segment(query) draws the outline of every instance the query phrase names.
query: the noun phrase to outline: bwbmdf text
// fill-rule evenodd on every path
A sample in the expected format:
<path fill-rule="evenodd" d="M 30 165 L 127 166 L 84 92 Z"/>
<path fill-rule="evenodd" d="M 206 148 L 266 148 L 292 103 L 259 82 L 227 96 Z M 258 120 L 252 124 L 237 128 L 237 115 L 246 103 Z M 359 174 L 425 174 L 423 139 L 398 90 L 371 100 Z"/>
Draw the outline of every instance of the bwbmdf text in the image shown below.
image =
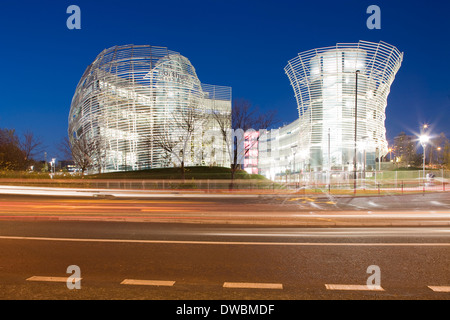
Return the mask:
<path fill-rule="evenodd" d="M 197 306 L 189 306 L 183 303 L 183 306 L 177 307 L 176 314 L 179 315 L 201 315 L 206 318 L 211 313 L 226 315 L 271 315 L 274 311 L 274 305 L 270 305 L 258 304 L 254 305 L 234 304 L 227 305 L 223 304 L 220 305 L 220 309 L 216 308 Z"/>

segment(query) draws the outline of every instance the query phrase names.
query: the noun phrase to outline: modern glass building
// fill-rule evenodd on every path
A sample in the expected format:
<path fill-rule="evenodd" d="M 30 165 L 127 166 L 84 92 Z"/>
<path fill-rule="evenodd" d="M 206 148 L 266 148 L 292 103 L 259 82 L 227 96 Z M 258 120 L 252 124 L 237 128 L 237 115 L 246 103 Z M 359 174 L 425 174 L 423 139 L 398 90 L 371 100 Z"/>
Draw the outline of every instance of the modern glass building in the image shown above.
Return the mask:
<path fill-rule="evenodd" d="M 214 165 L 229 166 L 229 156 L 219 155 L 226 149 L 220 139 L 215 140 L 205 136 L 205 132 L 215 129 L 216 123 L 210 116 L 213 111 L 231 116 L 231 87 L 202 84 L 198 78 L 195 69 L 188 59 L 179 53 L 166 48 L 146 45 L 125 45 L 105 49 L 86 70 L 78 84 L 70 108 L 68 133 L 72 146 L 82 143 L 93 163 L 92 171 L 118 171 L 179 166 L 182 160 L 185 166 L 194 165 Z M 214 151 L 205 154 L 205 149 Z"/>
<path fill-rule="evenodd" d="M 299 131 L 296 152 L 303 157 L 303 170 L 309 170 L 313 172 L 335 170 L 352 171 L 356 162 L 357 171 L 364 167 L 369 170 L 374 169 L 376 158 L 386 155 L 388 148 L 385 125 L 387 101 L 391 86 L 403 60 L 403 54 L 395 47 L 384 42 L 375 43 L 363 41 L 356 43 L 341 43 L 331 47 L 310 50 L 299 54 L 288 62 L 285 71 L 291 83 L 297 101 L 299 117 Z"/>
<path fill-rule="evenodd" d="M 300 139 L 300 120 L 299 119 L 275 129 L 269 130 L 260 130 L 258 167 L 259 173 L 273 180 L 280 179 L 283 175 L 285 179 L 287 176 L 297 175 L 303 170 L 308 167 L 309 159 L 309 155 L 299 152 L 298 146 Z"/>

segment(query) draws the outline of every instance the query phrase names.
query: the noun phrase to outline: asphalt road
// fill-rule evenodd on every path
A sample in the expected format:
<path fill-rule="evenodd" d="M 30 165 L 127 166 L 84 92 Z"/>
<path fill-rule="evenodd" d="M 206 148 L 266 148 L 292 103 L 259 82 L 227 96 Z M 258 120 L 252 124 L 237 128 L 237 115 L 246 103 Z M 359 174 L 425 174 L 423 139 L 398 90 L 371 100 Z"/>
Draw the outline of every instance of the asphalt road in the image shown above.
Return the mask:
<path fill-rule="evenodd" d="M 406 300 L 425 299 L 448 300 L 450 296 L 450 231 L 448 227 L 330 228 L 308 228 L 269 226 L 143 223 L 100 221 L 40 221 L 2 220 L 0 226 L 0 299 L 79 299 L 206 300 L 261 300 L 268 301 L 318 299 L 385 299 Z M 66 285 L 67 278 L 76 274 L 66 273 L 69 266 L 79 266 L 80 289 L 69 289 Z M 380 290 L 368 289 L 367 282 L 372 275 L 378 276 Z M 379 270 L 367 269 L 374 266 Z"/>
<path fill-rule="evenodd" d="M 152 197 L 86 197 L 35 195 L 0 195 L 0 299 L 51 300 L 123 300 L 180 301 L 180 307 L 183 301 L 260 301 L 351 300 L 429 300 L 448 300 L 450 296 L 450 198 L 447 193 L 428 193 L 412 195 L 373 197 L 333 197 L 326 195 L 254 195 L 199 197 L 183 194 Z M 73 284 L 80 285 L 80 289 L 68 289 L 68 278 L 77 278 Z M 376 287 L 368 287 L 367 283 L 376 283 Z M 170 305 L 170 315 L 175 307 Z"/>

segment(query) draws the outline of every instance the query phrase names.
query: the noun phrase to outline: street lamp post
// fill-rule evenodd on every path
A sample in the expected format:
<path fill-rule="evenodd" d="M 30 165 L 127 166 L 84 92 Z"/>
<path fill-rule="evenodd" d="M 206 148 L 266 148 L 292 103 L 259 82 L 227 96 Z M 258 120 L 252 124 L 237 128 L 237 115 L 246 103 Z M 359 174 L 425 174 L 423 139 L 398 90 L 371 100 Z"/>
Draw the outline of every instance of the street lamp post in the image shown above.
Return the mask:
<path fill-rule="evenodd" d="M 422 146 L 423 150 L 423 180 L 425 184 L 425 168 L 426 150 L 426 144 L 427 144 L 429 140 L 429 136 L 425 134 L 424 134 L 419 137 L 419 140 Z"/>
<path fill-rule="evenodd" d="M 442 149 L 439 145 L 436 149 L 437 153 L 437 166 L 440 167 L 441 161 L 441 156 L 440 152 Z"/>
<path fill-rule="evenodd" d="M 331 178 L 331 171 L 332 167 L 331 162 L 331 130 L 332 129 L 328 128 L 328 163 L 327 178 L 326 176 L 327 180 L 328 189 L 330 190 Z"/>
<path fill-rule="evenodd" d="M 355 121 L 354 126 L 355 124 L 354 147 L 354 161 L 353 165 L 354 173 L 354 191 L 356 194 L 357 176 L 357 114 L 358 108 L 357 110 L 358 104 L 357 105 L 358 99 L 358 75 L 360 72 L 360 70 L 356 70 L 355 75 Z"/>
<path fill-rule="evenodd" d="M 293 167 L 294 183 L 296 179 L 295 178 L 295 157 L 297 150 L 297 145 L 293 145 L 295 146 L 291 146 L 291 150 L 293 154 Z"/>
<path fill-rule="evenodd" d="M 52 179 L 54 175 L 56 170 L 55 171 L 56 163 L 56 158 L 52 158 L 51 162 L 50 163 L 51 167 L 50 168 L 50 176 Z"/>
<path fill-rule="evenodd" d="M 393 152 L 392 148 L 390 148 L 388 149 L 389 155 L 389 162 L 393 161 L 392 160 L 392 150 Z"/>

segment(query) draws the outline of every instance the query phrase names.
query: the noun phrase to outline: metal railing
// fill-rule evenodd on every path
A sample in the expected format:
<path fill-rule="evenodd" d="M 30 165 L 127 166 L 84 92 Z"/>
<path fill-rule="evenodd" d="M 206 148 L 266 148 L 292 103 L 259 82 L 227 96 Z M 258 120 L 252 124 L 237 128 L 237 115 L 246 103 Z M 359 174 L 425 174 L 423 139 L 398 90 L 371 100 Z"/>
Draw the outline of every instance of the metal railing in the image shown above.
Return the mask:
<path fill-rule="evenodd" d="M 0 178 L 0 185 L 43 187 L 74 188 L 134 190 L 162 191 L 211 192 L 231 192 L 286 193 L 315 194 L 320 193 L 343 194 L 398 194 L 414 192 L 433 192 L 450 191 L 450 171 L 446 170 L 426 171 L 425 179 L 422 175 L 422 171 L 394 171 L 378 172 L 374 175 L 363 177 L 362 172 L 358 175 L 355 188 L 354 180 L 348 172 L 335 172 L 326 179 L 313 179 L 311 174 L 300 175 L 280 176 L 274 181 L 266 179 L 236 179 L 232 181 L 227 179 L 98 179 L 53 176 L 53 179 L 44 178 Z"/>

